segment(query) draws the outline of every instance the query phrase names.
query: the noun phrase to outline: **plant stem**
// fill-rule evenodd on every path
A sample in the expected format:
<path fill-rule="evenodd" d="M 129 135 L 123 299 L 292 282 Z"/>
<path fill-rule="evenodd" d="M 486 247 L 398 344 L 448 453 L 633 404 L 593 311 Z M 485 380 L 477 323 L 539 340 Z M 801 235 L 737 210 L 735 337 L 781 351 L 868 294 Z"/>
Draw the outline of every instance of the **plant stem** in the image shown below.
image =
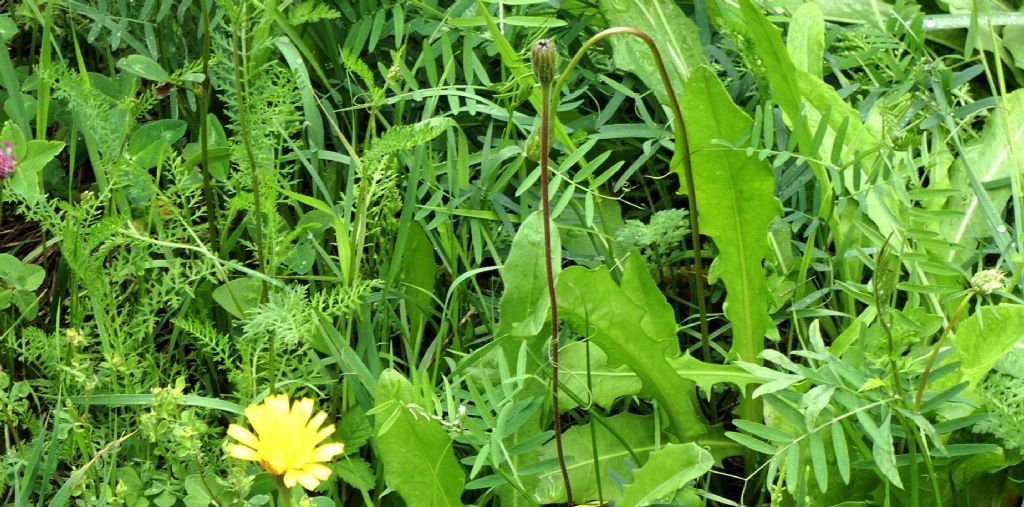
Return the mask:
<path fill-rule="evenodd" d="M 275 481 L 278 491 L 278 507 L 293 507 L 293 504 L 290 489 L 286 487 L 283 481 L 283 476 L 278 476 Z"/>
<path fill-rule="evenodd" d="M 201 150 L 203 185 L 209 228 L 208 232 L 213 252 L 219 257 L 220 253 L 216 196 L 212 184 L 209 165 L 208 142 L 208 125 L 207 118 L 212 87 L 210 83 L 209 61 L 210 57 L 210 18 L 206 0 L 200 0 L 199 4 L 201 9 L 204 29 L 202 42 L 203 70 L 204 79 L 201 86 L 202 94 L 200 102 L 200 144 Z"/>
<path fill-rule="evenodd" d="M 662 82 L 666 90 L 667 97 L 674 121 L 674 134 L 679 146 L 678 155 L 683 164 L 688 196 L 688 206 L 691 219 L 691 241 L 694 253 L 694 275 L 696 279 L 698 305 L 700 313 L 701 345 L 703 361 L 711 361 L 709 330 L 707 318 L 706 283 L 704 275 L 697 200 L 688 139 L 684 118 L 659 50 L 651 37 L 642 31 L 632 27 L 613 27 L 599 32 L 587 40 L 576 53 L 555 84 L 554 89 L 554 97 L 558 97 L 565 80 L 573 68 L 581 59 L 586 50 L 604 38 L 617 34 L 626 34 L 636 36 L 645 42 L 652 54 Z"/>
<path fill-rule="evenodd" d="M 951 331 L 952 327 L 956 324 L 975 292 L 971 290 L 955 311 L 939 339 L 934 345 L 925 368 L 921 377 L 915 399 L 915 409 L 919 410 L 922 404 L 925 388 L 931 371 L 938 354 L 947 336 Z"/>
<path fill-rule="evenodd" d="M 549 197 L 548 157 L 550 149 L 549 137 L 551 98 L 551 83 L 540 84 L 542 105 L 541 110 L 540 141 L 541 189 L 542 212 L 544 220 L 543 235 L 546 275 L 551 317 L 551 338 L 550 353 L 552 365 L 552 404 L 556 451 L 563 481 L 568 505 L 573 506 L 572 491 L 564 455 L 558 395 L 559 375 L 559 363 L 558 316 L 551 243 L 551 214 Z"/>
<path fill-rule="evenodd" d="M 264 272 L 266 268 L 262 227 L 262 209 L 260 195 L 260 187 L 259 168 L 256 162 L 249 130 L 246 96 L 248 89 L 248 75 L 243 79 L 242 73 L 243 67 L 249 63 L 244 60 L 246 49 L 242 47 L 238 33 L 238 29 L 232 30 L 232 55 L 235 85 L 238 94 L 237 98 L 240 132 L 248 163 L 252 172 L 252 189 L 254 200 L 255 236 L 259 271 Z M 242 31 L 246 31 L 247 16 L 246 11 L 247 4 L 243 3 L 241 19 L 239 24 Z M 265 302 L 266 294 L 266 283 L 261 279 L 260 302 Z M 240 53 L 243 57 L 240 62 Z"/>
<path fill-rule="evenodd" d="M 52 32 L 54 11 L 53 6 L 53 1 L 49 0 L 46 7 L 40 53 L 38 72 L 45 76 L 49 74 L 52 64 Z M 51 86 L 51 81 L 47 78 L 39 80 L 37 100 L 36 125 L 35 139 L 40 140 L 45 140 L 48 121 Z M 42 181 L 40 181 L 40 190 L 42 187 Z"/>

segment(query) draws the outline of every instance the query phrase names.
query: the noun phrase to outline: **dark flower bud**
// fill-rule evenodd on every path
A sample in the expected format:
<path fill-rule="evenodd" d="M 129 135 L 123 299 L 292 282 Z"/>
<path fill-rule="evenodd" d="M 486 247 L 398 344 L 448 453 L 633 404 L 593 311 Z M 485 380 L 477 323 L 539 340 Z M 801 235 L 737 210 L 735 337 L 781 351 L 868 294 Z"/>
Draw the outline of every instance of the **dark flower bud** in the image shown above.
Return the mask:
<path fill-rule="evenodd" d="M 532 59 L 533 71 L 538 83 L 543 86 L 550 85 L 554 79 L 556 71 L 557 59 L 557 53 L 553 40 L 541 39 L 534 44 L 532 51 Z"/>

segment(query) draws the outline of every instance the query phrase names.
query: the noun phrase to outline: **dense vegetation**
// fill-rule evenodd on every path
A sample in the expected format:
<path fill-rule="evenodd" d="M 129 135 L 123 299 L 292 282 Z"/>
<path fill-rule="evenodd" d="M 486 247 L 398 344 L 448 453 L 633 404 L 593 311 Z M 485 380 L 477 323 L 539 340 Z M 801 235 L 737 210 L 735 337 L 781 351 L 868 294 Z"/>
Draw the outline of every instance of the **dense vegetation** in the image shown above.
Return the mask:
<path fill-rule="evenodd" d="M 1024 242 L 1024 15 L 1014 0 L 841 1 L 759 0 L 26 0 L 0 3 L 0 281 L 0 506 L 503 505 L 573 504 L 990 506 L 1019 505 L 1024 457 Z"/>

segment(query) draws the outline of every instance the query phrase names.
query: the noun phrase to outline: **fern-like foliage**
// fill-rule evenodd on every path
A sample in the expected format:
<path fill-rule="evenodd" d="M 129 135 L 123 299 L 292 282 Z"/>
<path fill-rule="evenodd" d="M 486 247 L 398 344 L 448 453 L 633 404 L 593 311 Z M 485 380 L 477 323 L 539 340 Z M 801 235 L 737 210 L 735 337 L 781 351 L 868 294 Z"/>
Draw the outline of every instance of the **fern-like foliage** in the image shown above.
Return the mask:
<path fill-rule="evenodd" d="M 291 25 L 295 26 L 308 23 L 314 23 L 320 21 L 337 19 L 342 16 L 339 11 L 318 0 L 305 0 L 295 4 L 288 10 L 288 19 Z"/>

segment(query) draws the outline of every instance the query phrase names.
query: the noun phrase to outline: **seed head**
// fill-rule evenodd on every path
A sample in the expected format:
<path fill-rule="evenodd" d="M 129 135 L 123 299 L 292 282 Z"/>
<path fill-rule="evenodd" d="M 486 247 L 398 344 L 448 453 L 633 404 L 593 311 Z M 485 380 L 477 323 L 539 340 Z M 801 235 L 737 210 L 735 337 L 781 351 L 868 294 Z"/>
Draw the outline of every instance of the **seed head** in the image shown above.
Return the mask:
<path fill-rule="evenodd" d="M 531 56 L 534 75 L 539 83 L 543 86 L 550 85 L 554 78 L 556 72 L 557 60 L 557 53 L 554 42 L 548 39 L 539 39 L 533 47 Z"/>

